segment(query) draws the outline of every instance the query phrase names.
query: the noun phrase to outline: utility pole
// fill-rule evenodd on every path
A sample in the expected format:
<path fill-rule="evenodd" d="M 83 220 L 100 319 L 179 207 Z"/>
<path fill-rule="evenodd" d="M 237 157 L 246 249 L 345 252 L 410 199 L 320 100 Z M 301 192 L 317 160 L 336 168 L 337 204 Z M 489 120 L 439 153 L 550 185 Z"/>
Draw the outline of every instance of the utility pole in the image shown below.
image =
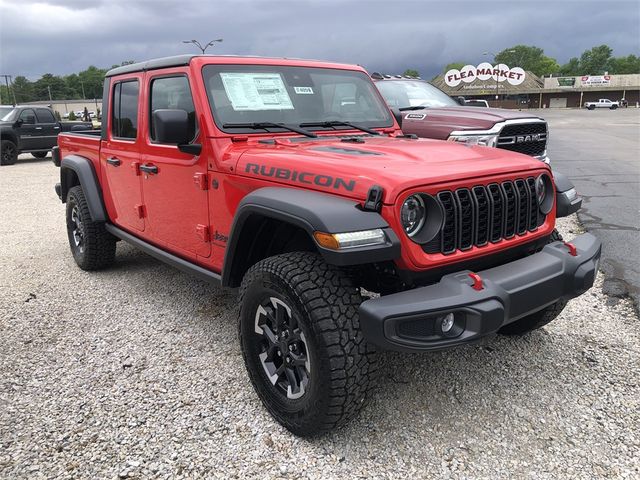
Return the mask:
<path fill-rule="evenodd" d="M 50 86 L 51 85 L 47 85 L 48 92 L 51 103 L 52 101 L 52 96 Z"/>
<path fill-rule="evenodd" d="M 83 99 L 86 100 L 85 92 L 84 88 L 84 84 L 82 80 L 80 80 L 82 91 Z"/>

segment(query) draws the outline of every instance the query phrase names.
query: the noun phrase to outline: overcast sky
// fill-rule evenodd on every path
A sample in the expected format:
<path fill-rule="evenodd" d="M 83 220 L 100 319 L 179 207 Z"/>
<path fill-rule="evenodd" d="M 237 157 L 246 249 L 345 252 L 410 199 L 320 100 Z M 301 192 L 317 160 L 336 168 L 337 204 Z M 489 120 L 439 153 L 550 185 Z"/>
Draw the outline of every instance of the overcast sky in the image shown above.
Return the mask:
<path fill-rule="evenodd" d="M 301 57 L 361 64 L 371 71 L 399 74 L 407 68 L 415 68 L 428 78 L 440 72 L 443 66 L 452 61 L 463 61 L 476 64 L 485 59 L 483 51 L 498 51 L 516 44 L 537 45 L 561 63 L 591 47 L 605 43 L 612 47 L 615 55 L 640 54 L 640 0 L 624 1 L 583 0 L 462 2 L 454 1 L 406 1 L 324 0 L 320 1 L 246 0 L 175 1 L 155 0 L 0 0 L 0 74 L 23 75 L 35 80 L 44 73 L 67 74 L 82 70 L 91 65 L 107 67 L 125 60 L 140 60 L 196 51 L 195 47 L 180 43 L 185 39 L 199 39 L 202 43 L 221 36 L 225 42 L 216 44 L 206 53 Z"/>

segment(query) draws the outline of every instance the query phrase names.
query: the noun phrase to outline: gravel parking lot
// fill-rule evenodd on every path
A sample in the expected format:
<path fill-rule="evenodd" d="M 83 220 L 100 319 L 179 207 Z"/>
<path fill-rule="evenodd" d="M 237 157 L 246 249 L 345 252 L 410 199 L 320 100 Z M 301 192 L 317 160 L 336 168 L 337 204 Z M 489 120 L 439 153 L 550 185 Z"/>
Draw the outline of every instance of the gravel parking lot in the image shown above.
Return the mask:
<path fill-rule="evenodd" d="M 48 161 L 25 161 L 0 169 L 0 478 L 279 478 L 638 478 L 640 474 L 640 324 L 628 300 L 607 297 L 601 293 L 602 277 L 592 291 L 572 302 L 555 323 L 522 339 L 495 337 L 479 345 L 426 355 L 385 354 L 377 395 L 361 416 L 342 430 L 313 441 L 294 437 L 268 417 L 248 382 L 236 336 L 236 299 L 233 294 L 201 283 L 120 242 L 116 267 L 97 273 L 80 272 L 69 253 L 64 224 L 64 209 L 52 189 L 59 171 Z M 560 223 L 561 232 L 570 239 L 580 228 L 573 217 Z"/>

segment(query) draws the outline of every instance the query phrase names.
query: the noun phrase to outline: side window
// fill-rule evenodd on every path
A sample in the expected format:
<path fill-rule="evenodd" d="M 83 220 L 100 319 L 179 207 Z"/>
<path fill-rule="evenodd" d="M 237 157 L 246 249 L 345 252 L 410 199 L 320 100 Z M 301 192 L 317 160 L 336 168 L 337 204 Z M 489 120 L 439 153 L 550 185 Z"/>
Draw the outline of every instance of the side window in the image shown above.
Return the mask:
<path fill-rule="evenodd" d="M 137 80 L 116 83 L 113 92 L 112 115 L 112 136 L 116 138 L 133 139 L 137 138 L 139 83 Z"/>
<path fill-rule="evenodd" d="M 21 113 L 19 117 L 20 120 L 22 120 L 24 124 L 34 124 L 36 123 L 36 119 L 34 111 L 31 109 L 26 109 L 21 112 Z"/>
<path fill-rule="evenodd" d="M 188 79 L 184 76 L 177 76 L 175 77 L 167 77 L 154 79 L 151 84 L 150 107 L 150 138 L 155 141 L 155 135 L 153 123 L 153 111 L 160 109 L 179 109 L 187 112 L 189 121 L 189 138 L 194 139 L 197 129 L 197 124 L 194 105 L 189 85 Z"/>
<path fill-rule="evenodd" d="M 36 109 L 37 118 L 39 123 L 54 123 L 57 121 L 52 113 L 52 112 L 46 109 Z"/>

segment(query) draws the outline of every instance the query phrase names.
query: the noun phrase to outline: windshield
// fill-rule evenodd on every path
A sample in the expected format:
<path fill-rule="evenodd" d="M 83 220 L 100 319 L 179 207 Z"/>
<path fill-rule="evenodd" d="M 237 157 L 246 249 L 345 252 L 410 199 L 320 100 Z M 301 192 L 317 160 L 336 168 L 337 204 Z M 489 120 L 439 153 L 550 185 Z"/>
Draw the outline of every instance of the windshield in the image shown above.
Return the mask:
<path fill-rule="evenodd" d="M 0 121 L 11 121 L 14 113 L 14 107 L 0 107 Z"/>
<path fill-rule="evenodd" d="M 417 81 L 403 80 L 395 81 L 392 80 L 388 81 L 378 81 L 376 85 L 391 108 L 398 108 L 418 106 L 433 107 L 439 107 L 458 106 L 457 102 L 440 90 L 427 82 L 423 81 Z"/>
<path fill-rule="evenodd" d="M 203 68 L 203 75 L 212 112 L 216 123 L 221 130 L 231 133 L 256 133 L 256 124 L 279 123 L 297 128 L 302 124 L 317 124 L 305 127 L 306 130 L 326 130 L 353 129 L 352 125 L 368 128 L 381 128 L 394 126 L 392 116 L 367 75 L 362 72 L 336 69 L 259 65 L 208 65 Z M 274 125 L 261 127 L 266 131 L 285 129 Z M 335 122 L 331 126 L 325 122 Z"/>

